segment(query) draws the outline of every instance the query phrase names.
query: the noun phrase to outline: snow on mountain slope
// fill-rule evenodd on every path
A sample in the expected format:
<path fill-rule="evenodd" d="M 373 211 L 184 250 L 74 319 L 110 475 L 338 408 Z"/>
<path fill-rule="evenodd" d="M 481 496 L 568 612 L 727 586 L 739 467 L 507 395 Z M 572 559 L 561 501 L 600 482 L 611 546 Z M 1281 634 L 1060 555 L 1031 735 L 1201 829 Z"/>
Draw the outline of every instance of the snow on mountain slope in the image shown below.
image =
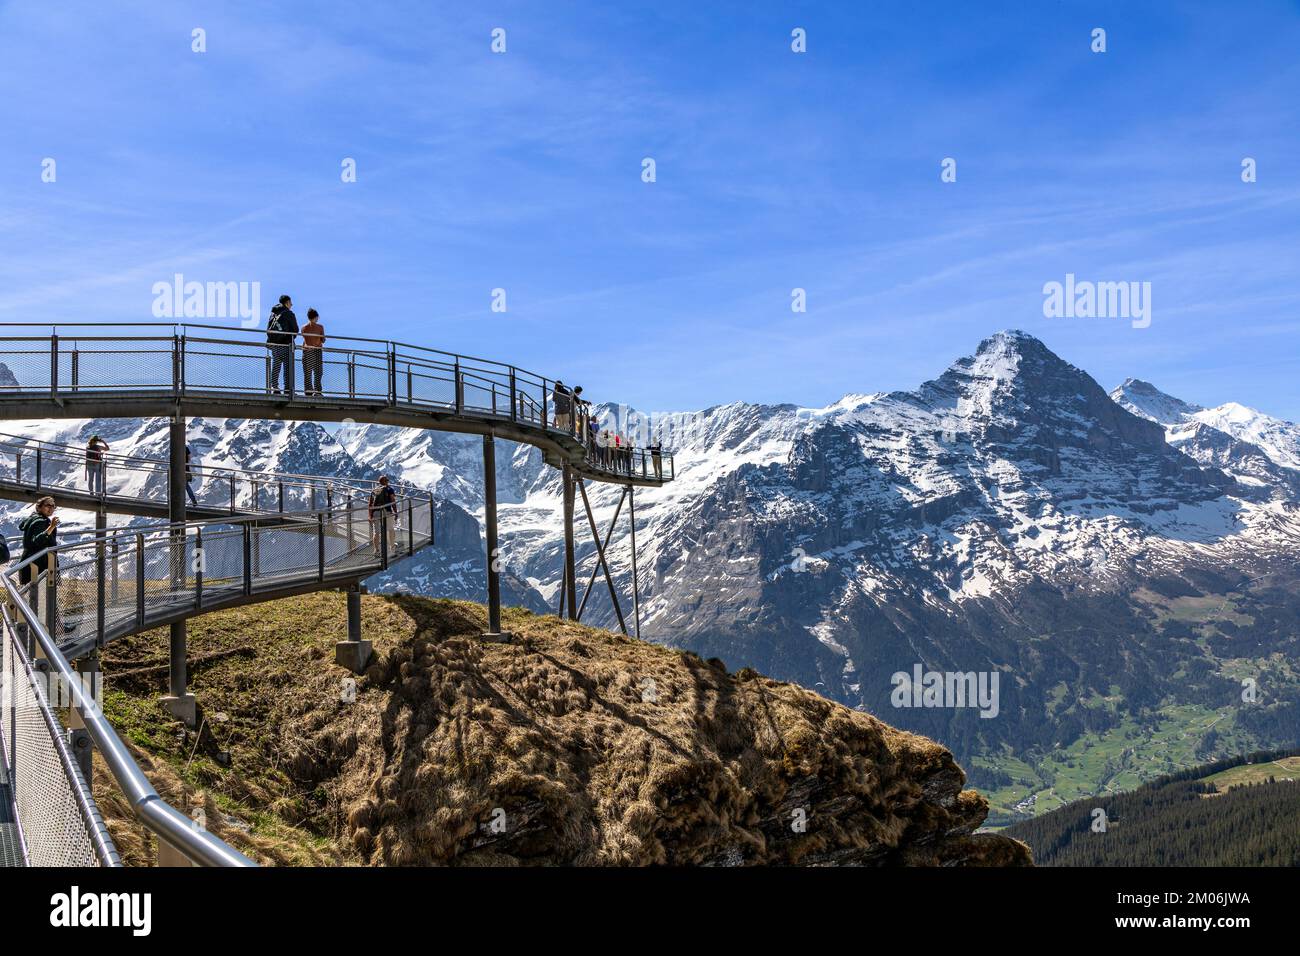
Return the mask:
<path fill-rule="evenodd" d="M 1300 426 L 1233 402 L 1212 408 L 1206 408 L 1171 397 L 1147 382 L 1130 378 L 1111 392 L 1112 399 L 1130 411 L 1165 426 L 1168 442 L 1202 464 L 1220 468 L 1233 475 L 1248 489 L 1271 492 L 1285 498 L 1300 492 Z"/>

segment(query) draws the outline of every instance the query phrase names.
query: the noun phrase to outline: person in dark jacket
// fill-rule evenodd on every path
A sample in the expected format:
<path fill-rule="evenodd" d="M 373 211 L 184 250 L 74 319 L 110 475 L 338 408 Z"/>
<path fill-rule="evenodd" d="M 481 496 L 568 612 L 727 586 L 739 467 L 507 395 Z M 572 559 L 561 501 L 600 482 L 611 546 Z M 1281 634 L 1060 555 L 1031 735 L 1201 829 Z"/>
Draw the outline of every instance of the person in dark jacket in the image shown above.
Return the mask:
<path fill-rule="evenodd" d="M 57 546 L 57 531 L 60 520 L 55 514 L 56 504 L 54 498 L 47 496 L 38 499 L 33 512 L 20 521 L 19 528 L 23 536 L 23 548 L 20 560 L 24 562 L 45 550 Z M 48 566 L 52 571 L 56 566 L 56 555 L 49 555 L 48 564 L 40 561 L 21 565 L 19 576 L 21 584 L 28 584 L 36 573 Z"/>
<path fill-rule="evenodd" d="M 290 296 L 282 295 L 277 306 L 272 308 L 267 328 L 267 343 L 271 356 L 271 370 L 269 388 L 272 394 L 285 394 L 291 397 L 294 390 L 294 364 L 293 357 L 295 338 L 299 331 Z M 283 370 L 283 391 L 280 386 L 281 370 Z"/>
<path fill-rule="evenodd" d="M 191 462 L 191 450 L 187 443 L 185 450 L 185 489 L 191 503 L 196 507 L 198 506 L 197 498 L 192 487 L 193 477 L 194 479 Z"/>
<path fill-rule="evenodd" d="M 390 557 L 395 554 L 398 509 L 396 493 L 390 484 L 387 476 L 381 476 L 378 480 L 378 485 L 370 496 L 368 511 L 373 552 L 376 557 L 381 557 L 381 533 L 387 537 L 387 552 Z"/>
<path fill-rule="evenodd" d="M 569 388 L 561 381 L 557 380 L 554 384 L 552 396 L 554 412 L 554 419 L 553 424 L 555 428 L 566 431 L 572 431 L 572 394 Z"/>
<path fill-rule="evenodd" d="M 85 453 L 87 478 L 89 491 L 93 494 L 105 494 L 105 454 L 110 446 L 96 433 L 91 437 Z"/>

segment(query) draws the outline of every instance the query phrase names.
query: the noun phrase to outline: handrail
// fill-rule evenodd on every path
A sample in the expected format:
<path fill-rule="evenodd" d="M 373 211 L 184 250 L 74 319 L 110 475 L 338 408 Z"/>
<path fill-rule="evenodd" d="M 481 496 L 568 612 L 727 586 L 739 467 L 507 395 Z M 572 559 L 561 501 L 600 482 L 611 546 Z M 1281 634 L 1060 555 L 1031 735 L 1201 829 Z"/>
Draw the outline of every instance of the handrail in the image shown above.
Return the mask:
<path fill-rule="evenodd" d="M 0 432 L 0 456 L 14 454 L 14 481 L 24 485 L 23 455 L 31 454 L 35 475 L 30 484 L 34 492 L 69 492 L 109 500 L 108 476 L 111 469 L 116 476 L 124 473 L 163 478 L 169 473 L 169 462 L 164 459 L 106 451 L 98 462 L 88 461 L 86 447 Z M 315 507 L 318 493 L 327 501 L 337 492 L 342 498 L 366 494 L 375 487 L 375 480 L 354 478 L 332 478 L 288 472 L 278 472 L 196 464 L 187 467 L 188 474 L 201 481 L 229 483 L 229 496 L 223 493 L 221 502 L 195 505 L 230 512 L 281 513 L 286 505 L 285 491 L 305 493 L 310 506 Z M 42 475 L 41 461 L 90 468 L 99 464 L 98 491 L 87 476 L 87 488 L 83 489 Z M 405 482 L 390 480 L 390 486 L 401 495 L 424 495 L 424 490 Z M 260 491 L 269 488 L 279 491 L 277 506 L 269 509 L 262 508 Z M 245 503 L 243 491 L 249 492 Z M 6 477 L 0 470 L 0 481 Z M 138 492 L 130 497 L 141 497 Z"/>
<path fill-rule="evenodd" d="M 329 334 L 320 349 L 305 349 L 297 340 L 302 333 L 282 333 L 289 342 L 273 343 L 264 329 L 242 329 L 198 323 L 5 323 L 1 327 L 52 330 L 49 336 L 2 336 L 0 342 L 49 342 L 49 369 L 36 368 L 36 379 L 28 384 L 0 386 L 0 395 L 47 391 L 56 402 L 80 392 L 122 394 L 165 390 L 174 397 L 267 394 L 277 402 L 327 406 L 341 398 L 367 405 L 431 410 L 495 422 L 508 422 L 526 434 L 564 435 L 581 447 L 582 457 L 575 458 L 596 480 L 635 480 L 662 483 L 676 477 L 672 452 L 660 450 L 658 456 L 643 451 L 633 467 L 613 466 L 596 449 L 590 433 L 577 427 L 575 414 L 559 424 L 553 409 L 557 381 L 503 362 L 386 340 Z M 116 362 L 111 380 L 86 381 L 86 355 L 150 356 L 140 375 Z M 170 337 L 64 333 L 61 342 L 58 329 L 170 329 Z M 305 391 L 296 368 L 307 351 L 317 353 L 313 365 L 322 382 Z M 86 347 L 149 342 L 162 346 L 146 352 L 120 348 L 91 349 Z M 560 443 L 560 452 L 572 456 L 577 449 Z M 155 358 L 168 351 L 173 355 L 170 364 Z M 11 354 L 37 354 L 11 350 Z"/>
<path fill-rule="evenodd" d="M 129 750 L 105 717 L 97 701 L 89 694 L 36 614 L 27 604 L 7 573 L 0 576 L 10 601 L 22 617 L 30 634 L 72 698 L 71 705 L 79 715 L 93 743 L 100 751 L 109 769 L 140 821 L 167 843 L 193 861 L 205 866 L 256 866 L 253 861 L 209 832 L 195 827 L 193 821 L 165 803 L 131 756 Z"/>
<path fill-rule="evenodd" d="M 265 516 L 253 514 L 108 531 L 47 549 L 0 572 L 0 583 L 37 646 L 72 694 L 72 704 L 140 821 L 164 841 L 193 862 L 210 866 L 250 866 L 253 862 L 208 832 L 196 829 L 192 821 L 161 799 L 71 668 L 65 648 L 88 648 L 158 625 L 160 616 L 147 614 L 146 604 L 173 620 L 219 607 L 223 599 L 204 601 L 211 589 L 243 603 L 371 575 L 434 541 L 435 503 L 432 494 L 398 498 L 392 519 L 382 512 L 377 528 L 355 514 L 365 506 L 353 497 L 345 507 L 282 516 L 282 520 L 268 525 Z M 86 621 L 85 589 L 65 608 L 73 583 L 89 581 L 72 575 L 83 568 L 93 571 L 97 608 L 93 616 L 94 640 L 81 635 L 73 645 L 63 645 L 50 633 L 53 626 L 65 627 L 71 617 Z M 111 626 L 104 605 L 116 591 L 117 561 L 125 539 L 137 544 L 126 556 L 135 563 L 134 610 L 128 615 L 117 614 Z M 278 550 L 279 565 L 268 571 L 263 567 L 255 580 L 256 535 L 288 535 L 298 546 Z M 225 577 L 214 579 L 197 555 L 205 553 L 215 541 L 239 541 L 238 568 L 231 563 L 233 549 L 227 549 Z M 49 564 L 55 555 L 56 574 L 41 570 L 28 586 L 17 583 L 23 568 Z M 153 565 L 167 589 L 146 594 L 145 576 Z M 327 539 L 346 541 L 331 558 L 327 553 Z M 32 604 L 43 588 L 45 621 Z M 357 554 L 375 546 L 380 554 L 357 560 Z M 113 553 L 113 588 L 105 554 Z M 149 538 L 155 546 L 150 552 L 144 544 Z"/>

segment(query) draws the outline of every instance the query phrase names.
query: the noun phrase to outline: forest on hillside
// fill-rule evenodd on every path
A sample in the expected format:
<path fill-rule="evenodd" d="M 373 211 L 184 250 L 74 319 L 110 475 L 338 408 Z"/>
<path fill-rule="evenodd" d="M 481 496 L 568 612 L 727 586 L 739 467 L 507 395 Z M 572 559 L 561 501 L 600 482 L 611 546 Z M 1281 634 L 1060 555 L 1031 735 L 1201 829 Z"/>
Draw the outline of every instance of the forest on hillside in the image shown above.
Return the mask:
<path fill-rule="evenodd" d="M 1127 793 L 1078 801 L 1034 819 L 1016 824 L 1002 832 L 1028 843 L 1038 866 L 1300 866 L 1300 780 L 1284 780 L 1272 774 L 1256 784 L 1231 786 L 1222 791 L 1204 777 L 1253 760 L 1254 755 L 1209 765 L 1163 778 Z"/>

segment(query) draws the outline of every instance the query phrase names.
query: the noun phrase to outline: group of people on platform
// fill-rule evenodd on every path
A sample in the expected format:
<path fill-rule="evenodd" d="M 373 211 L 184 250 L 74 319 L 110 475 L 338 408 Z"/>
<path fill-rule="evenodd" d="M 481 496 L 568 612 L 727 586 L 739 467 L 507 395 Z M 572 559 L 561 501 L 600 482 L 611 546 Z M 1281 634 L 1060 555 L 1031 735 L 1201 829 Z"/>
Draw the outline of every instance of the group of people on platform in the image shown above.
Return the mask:
<path fill-rule="evenodd" d="M 600 469 L 630 476 L 638 474 L 662 479 L 662 445 L 657 443 L 639 451 L 629 435 L 603 426 L 592 413 L 591 403 L 582 398 L 582 386 L 570 388 L 557 379 L 552 389 L 553 419 L 554 427 L 567 432 L 586 446 L 588 462 Z"/>
<path fill-rule="evenodd" d="M 270 379 L 268 385 L 271 394 L 292 396 L 295 392 L 294 353 L 296 338 L 300 335 L 302 339 L 301 360 L 303 371 L 303 396 L 322 396 L 323 348 L 326 337 L 316 309 L 310 308 L 307 313 L 308 323 L 300 329 L 289 295 L 282 295 L 277 305 L 272 308 L 267 327 L 267 346 L 270 353 Z"/>

